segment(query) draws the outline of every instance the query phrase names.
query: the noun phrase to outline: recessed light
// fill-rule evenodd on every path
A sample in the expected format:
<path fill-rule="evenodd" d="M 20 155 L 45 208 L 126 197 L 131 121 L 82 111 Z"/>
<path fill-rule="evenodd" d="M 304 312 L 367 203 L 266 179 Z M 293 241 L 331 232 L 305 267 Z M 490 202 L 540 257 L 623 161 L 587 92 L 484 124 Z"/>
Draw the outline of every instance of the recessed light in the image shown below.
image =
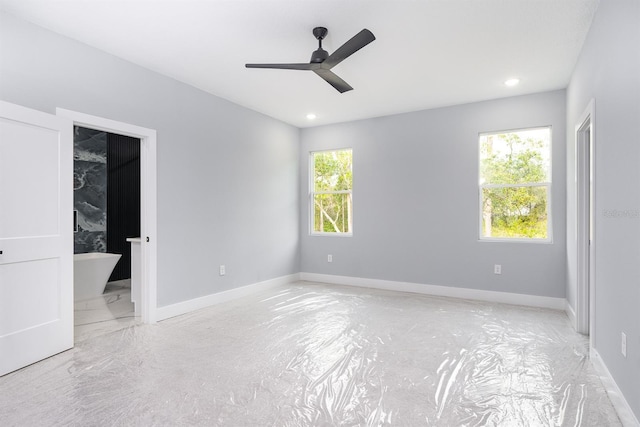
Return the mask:
<path fill-rule="evenodd" d="M 309 120 L 313 120 L 317 118 L 316 114 L 310 113 L 306 115 L 306 118 Z"/>
<path fill-rule="evenodd" d="M 512 78 L 507 80 L 503 83 L 507 86 L 512 87 L 518 85 L 520 81 L 518 78 Z"/>

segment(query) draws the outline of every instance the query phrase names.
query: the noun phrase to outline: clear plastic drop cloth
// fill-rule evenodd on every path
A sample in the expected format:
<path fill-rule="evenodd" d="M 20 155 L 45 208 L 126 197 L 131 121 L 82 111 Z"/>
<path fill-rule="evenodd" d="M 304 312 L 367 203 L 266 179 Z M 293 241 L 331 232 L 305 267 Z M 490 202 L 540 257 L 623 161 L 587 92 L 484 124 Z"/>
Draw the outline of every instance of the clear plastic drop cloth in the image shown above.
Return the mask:
<path fill-rule="evenodd" d="M 139 325 L 82 341 L 74 349 L 0 378 L 0 426 L 486 426 L 620 426 L 620 421 L 588 357 L 588 339 L 574 332 L 564 312 L 541 309 L 301 282 L 149 325 Z"/>

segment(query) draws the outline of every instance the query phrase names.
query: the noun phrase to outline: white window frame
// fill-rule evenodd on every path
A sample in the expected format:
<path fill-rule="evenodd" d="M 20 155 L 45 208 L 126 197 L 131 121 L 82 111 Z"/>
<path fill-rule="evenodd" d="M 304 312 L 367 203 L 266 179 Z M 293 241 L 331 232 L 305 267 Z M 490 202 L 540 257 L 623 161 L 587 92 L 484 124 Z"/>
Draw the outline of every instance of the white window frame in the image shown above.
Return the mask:
<path fill-rule="evenodd" d="M 352 160 L 352 170 L 353 168 L 353 148 L 349 147 L 340 148 L 310 151 L 309 154 L 309 198 L 308 202 L 309 212 L 309 236 L 316 236 L 343 237 L 349 237 L 353 236 L 354 219 L 353 214 L 353 180 L 351 190 L 345 190 L 330 192 L 315 192 L 315 184 L 314 180 L 315 174 L 315 165 L 314 156 L 316 153 L 320 153 L 344 151 L 351 150 Z M 334 232 L 314 231 L 315 205 L 314 203 L 315 195 L 320 195 L 323 194 L 350 194 L 352 203 L 351 210 L 351 231 L 346 233 L 338 232 Z"/>
<path fill-rule="evenodd" d="M 553 130 L 551 125 L 495 131 L 483 132 L 478 134 L 478 198 L 479 242 L 534 243 L 550 244 L 553 243 L 552 198 L 552 191 L 551 191 L 553 179 L 552 175 L 553 155 Z M 480 138 L 485 135 L 493 135 L 536 130 L 539 129 L 549 129 L 549 166 L 548 177 L 549 181 L 543 182 L 538 182 L 514 184 L 483 184 L 482 181 L 480 164 L 481 160 L 481 149 Z M 487 237 L 483 236 L 483 189 L 498 188 L 521 188 L 523 187 L 545 187 L 547 199 L 547 238 L 497 237 Z"/>

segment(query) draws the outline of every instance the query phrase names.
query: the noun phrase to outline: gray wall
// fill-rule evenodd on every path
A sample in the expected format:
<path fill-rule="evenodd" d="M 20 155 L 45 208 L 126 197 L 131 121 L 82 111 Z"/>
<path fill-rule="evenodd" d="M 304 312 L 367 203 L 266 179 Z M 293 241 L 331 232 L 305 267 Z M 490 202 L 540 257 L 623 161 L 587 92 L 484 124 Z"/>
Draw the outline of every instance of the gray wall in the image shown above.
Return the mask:
<path fill-rule="evenodd" d="M 301 206 L 301 271 L 305 272 L 369 278 L 564 298 L 565 292 L 565 91 L 551 92 L 431 110 L 302 130 L 302 143 L 300 152 Z M 497 243 L 479 242 L 478 159 L 478 134 L 482 132 L 552 125 L 553 177 L 552 200 L 553 244 L 503 242 Z M 353 147 L 353 170 L 354 228 L 353 237 L 310 236 L 308 224 L 308 181 L 309 151 Z M 502 275 L 493 275 L 493 264 L 502 264 Z M 333 254 L 333 263 L 327 263 L 327 254 Z"/>
<path fill-rule="evenodd" d="M 10 16 L 3 13 L 0 17 L 0 99 L 53 114 L 58 107 L 116 120 L 157 130 L 158 213 L 158 304 L 162 306 L 293 273 L 299 272 L 298 129 L 137 66 L 108 54 Z M 221 278 L 217 273 L 218 264 L 226 264 L 227 275 Z"/>
<path fill-rule="evenodd" d="M 574 127 L 591 99 L 595 100 L 595 266 L 596 305 L 595 346 L 637 417 L 640 420 L 640 171 L 640 141 L 638 124 L 640 120 L 640 2 L 636 0 L 620 0 L 615 2 L 601 1 L 567 91 L 567 123 L 568 239 L 568 301 L 575 307 L 575 278 L 576 258 L 575 235 L 575 206 L 576 194 L 574 182 L 575 144 Z M 621 356 L 621 334 L 624 330 L 627 335 L 627 359 Z M 627 211 L 631 216 L 612 216 L 603 214 L 612 210 Z"/>

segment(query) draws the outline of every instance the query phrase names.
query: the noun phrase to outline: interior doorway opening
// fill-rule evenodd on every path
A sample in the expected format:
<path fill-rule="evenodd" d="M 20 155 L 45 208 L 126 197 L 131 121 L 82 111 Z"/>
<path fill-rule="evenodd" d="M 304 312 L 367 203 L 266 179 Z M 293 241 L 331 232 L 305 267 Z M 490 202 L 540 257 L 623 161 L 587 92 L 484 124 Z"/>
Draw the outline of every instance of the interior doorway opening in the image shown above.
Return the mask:
<path fill-rule="evenodd" d="M 131 252 L 140 250 L 140 180 L 140 139 L 74 125 L 73 140 L 73 159 L 74 243 L 74 338 L 75 342 L 132 326 L 140 322 L 140 276 L 132 273 L 132 261 L 135 272 L 140 270 L 139 255 Z M 131 239 L 138 240 L 134 244 Z"/>
<path fill-rule="evenodd" d="M 91 115 L 58 108 L 55 114 L 73 120 L 73 125 L 120 135 L 137 138 L 140 140 L 140 255 L 139 259 L 140 285 L 140 318 L 143 323 L 155 323 L 156 319 L 157 299 L 157 257 L 156 234 L 157 230 L 156 167 L 156 131 L 154 130 Z"/>
<path fill-rule="evenodd" d="M 595 315 L 595 225 L 594 207 L 595 203 L 595 168 L 594 121 L 594 104 L 593 99 L 577 123 L 575 132 L 576 142 L 576 172 L 577 196 L 576 200 L 577 210 L 577 281 L 576 328 L 578 332 L 590 336 L 591 346 L 595 341 L 594 321 Z"/>

